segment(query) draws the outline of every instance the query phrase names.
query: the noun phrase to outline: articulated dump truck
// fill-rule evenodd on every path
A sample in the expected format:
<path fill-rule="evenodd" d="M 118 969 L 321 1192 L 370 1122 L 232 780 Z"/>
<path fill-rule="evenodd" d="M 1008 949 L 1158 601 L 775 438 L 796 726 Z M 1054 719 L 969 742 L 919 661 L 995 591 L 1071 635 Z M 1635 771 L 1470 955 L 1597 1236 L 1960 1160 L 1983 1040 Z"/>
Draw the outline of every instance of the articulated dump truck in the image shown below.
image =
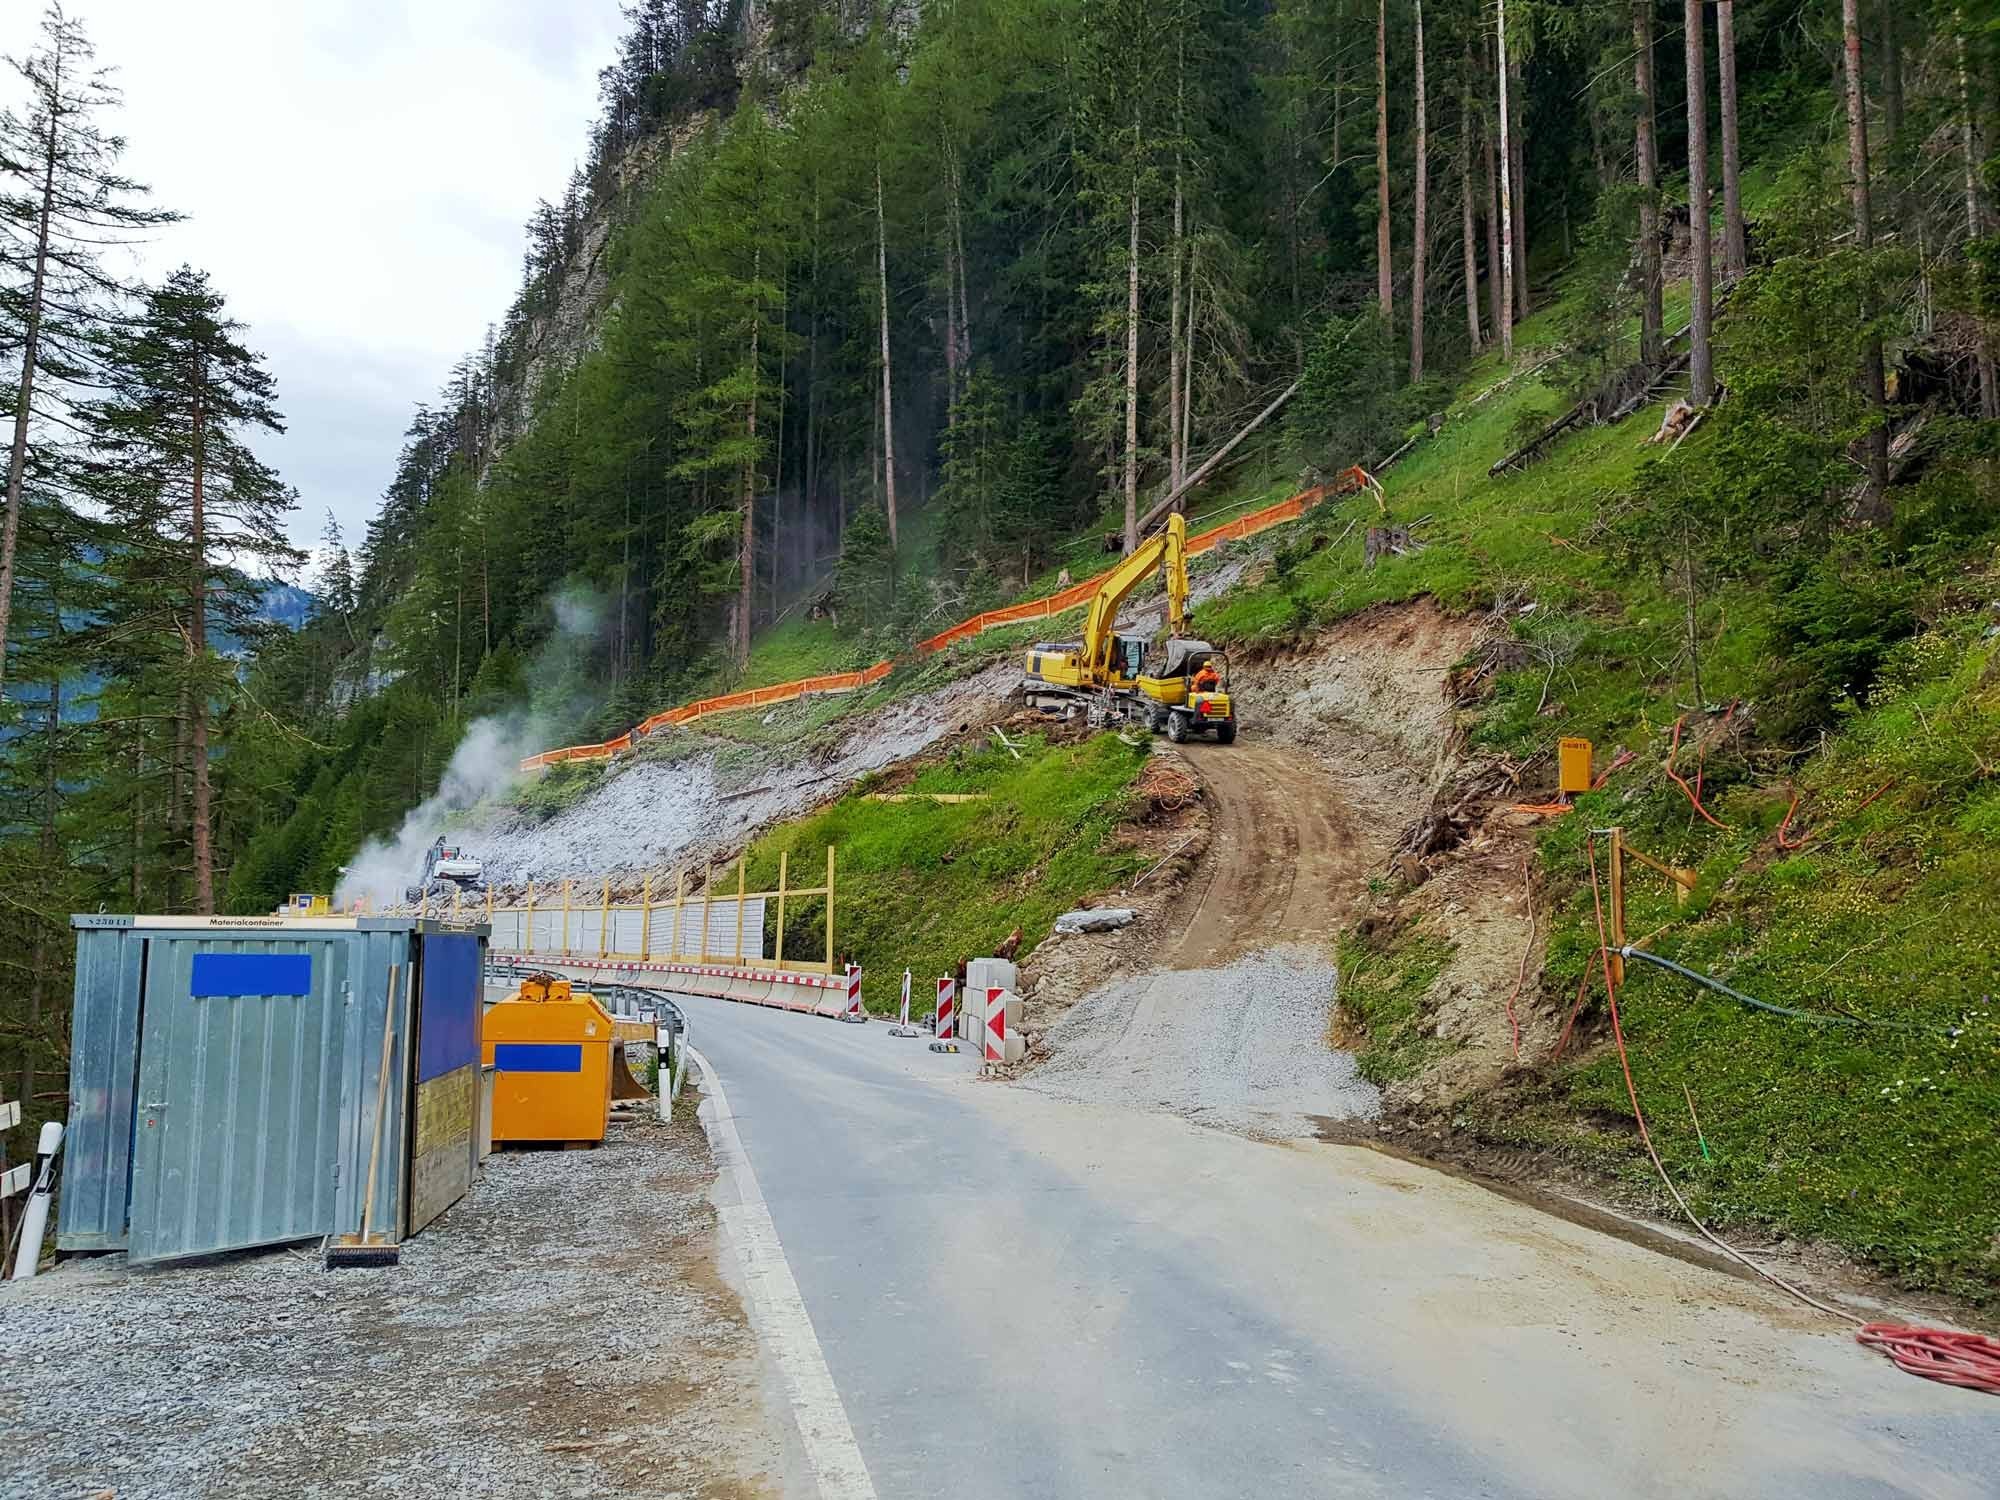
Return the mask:
<path fill-rule="evenodd" d="M 1227 654 L 1207 643 L 1187 636 L 1188 584 L 1184 516 L 1172 514 L 1164 530 L 1145 540 L 1108 576 L 1089 604 L 1081 641 L 1037 644 L 1025 655 L 1023 692 L 1030 706 L 1069 717 L 1084 712 L 1094 724 L 1132 722 L 1167 734 L 1176 744 L 1196 735 L 1211 734 L 1219 744 L 1228 744 L 1235 738 L 1237 723 L 1229 691 Z M 1125 600 L 1156 570 L 1163 571 L 1167 595 L 1169 638 L 1162 647 L 1152 647 L 1148 635 L 1116 632 L 1116 617 Z"/>

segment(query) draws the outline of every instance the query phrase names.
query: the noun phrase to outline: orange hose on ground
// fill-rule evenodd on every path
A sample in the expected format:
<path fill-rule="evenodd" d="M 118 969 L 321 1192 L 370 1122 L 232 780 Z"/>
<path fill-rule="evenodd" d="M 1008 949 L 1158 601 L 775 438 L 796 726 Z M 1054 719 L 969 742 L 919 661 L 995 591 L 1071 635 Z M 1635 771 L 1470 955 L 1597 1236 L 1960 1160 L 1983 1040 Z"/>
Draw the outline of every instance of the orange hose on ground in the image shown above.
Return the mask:
<path fill-rule="evenodd" d="M 1666 773 L 1685 794 L 1696 812 L 1718 829 L 1727 831 L 1728 825 L 1722 823 L 1703 806 L 1698 792 L 1673 770 L 1673 763 L 1678 751 L 1685 719 L 1685 714 L 1674 725 L 1672 746 L 1664 766 Z"/>

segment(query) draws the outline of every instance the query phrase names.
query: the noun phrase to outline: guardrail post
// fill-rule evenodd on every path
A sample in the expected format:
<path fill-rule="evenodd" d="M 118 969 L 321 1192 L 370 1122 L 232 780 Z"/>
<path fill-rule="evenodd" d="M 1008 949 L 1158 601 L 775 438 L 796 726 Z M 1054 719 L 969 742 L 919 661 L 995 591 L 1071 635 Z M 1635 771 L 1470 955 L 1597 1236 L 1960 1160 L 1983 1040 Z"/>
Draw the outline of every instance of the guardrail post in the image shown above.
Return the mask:
<path fill-rule="evenodd" d="M 743 947 L 745 918 L 746 886 L 746 875 L 745 854 L 739 854 L 738 872 L 739 876 L 736 903 L 736 928 L 734 958 L 740 964 L 744 958 Z"/>
<path fill-rule="evenodd" d="M 781 851 L 779 881 L 774 966 L 782 968 L 784 949 L 787 881 L 788 875 L 788 851 Z"/>
<path fill-rule="evenodd" d="M 640 954 L 642 960 L 650 960 L 650 928 L 651 906 L 650 892 L 651 878 L 647 873 L 642 884 L 642 924 Z"/>
<path fill-rule="evenodd" d="M 557 951 L 565 955 L 570 954 L 570 915 L 572 907 L 572 881 L 566 878 L 563 882 L 563 920 L 560 944 Z"/>
<path fill-rule="evenodd" d="M 533 919 L 534 915 L 534 884 L 531 878 L 526 883 L 526 902 L 524 922 L 524 951 L 532 956 L 534 935 Z"/>
<path fill-rule="evenodd" d="M 829 842 L 826 853 L 826 961 L 828 974 L 834 973 L 835 943 L 835 847 Z"/>
<path fill-rule="evenodd" d="M 600 922 L 600 958 L 608 956 L 610 949 L 609 943 L 610 927 L 610 898 L 609 879 L 606 875 L 603 882 Z"/>

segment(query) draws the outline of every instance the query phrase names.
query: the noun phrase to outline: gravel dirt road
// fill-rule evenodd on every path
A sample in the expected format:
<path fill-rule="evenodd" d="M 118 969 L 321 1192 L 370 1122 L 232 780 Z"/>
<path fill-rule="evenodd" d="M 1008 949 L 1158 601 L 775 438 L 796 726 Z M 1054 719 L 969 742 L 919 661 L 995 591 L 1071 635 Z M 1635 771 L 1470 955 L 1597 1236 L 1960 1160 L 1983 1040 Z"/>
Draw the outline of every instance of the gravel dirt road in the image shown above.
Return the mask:
<path fill-rule="evenodd" d="M 0 1289 L 0 1495 L 164 1500 L 279 1496 L 526 1497 L 670 1496 L 722 1500 L 777 1496 L 781 1450 L 761 1397 L 756 1350 L 737 1296 L 716 1275 L 712 1159 L 689 1109 L 674 1124 L 620 1123 L 599 1150 L 496 1154 L 472 1194 L 404 1248 L 396 1268 L 322 1272 L 316 1253 L 279 1249 L 151 1270 L 128 1269 L 121 1256 L 71 1261 L 35 1280 Z"/>

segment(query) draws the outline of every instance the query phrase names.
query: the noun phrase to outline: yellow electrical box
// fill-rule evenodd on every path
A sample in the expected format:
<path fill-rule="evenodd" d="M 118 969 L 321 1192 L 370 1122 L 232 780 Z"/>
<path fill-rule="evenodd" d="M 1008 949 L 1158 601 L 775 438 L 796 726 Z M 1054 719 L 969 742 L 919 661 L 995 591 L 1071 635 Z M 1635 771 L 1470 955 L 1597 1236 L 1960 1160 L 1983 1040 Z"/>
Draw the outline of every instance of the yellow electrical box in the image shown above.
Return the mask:
<path fill-rule="evenodd" d="M 1566 736 L 1559 742 L 1559 792 L 1565 796 L 1585 793 L 1591 790 L 1593 781 L 1592 762 L 1593 747 L 1591 740 Z"/>
<path fill-rule="evenodd" d="M 544 975 L 524 980 L 515 994 L 487 1009 L 484 1020 L 483 1061 L 493 1068 L 492 1138 L 496 1142 L 601 1142 L 606 1134 L 611 1096 L 614 1020 L 590 994 L 573 990 L 569 981 Z"/>
<path fill-rule="evenodd" d="M 330 898 L 326 895 L 307 893 L 293 893 L 278 914 L 299 917 L 316 917 L 329 915 L 331 908 Z"/>

